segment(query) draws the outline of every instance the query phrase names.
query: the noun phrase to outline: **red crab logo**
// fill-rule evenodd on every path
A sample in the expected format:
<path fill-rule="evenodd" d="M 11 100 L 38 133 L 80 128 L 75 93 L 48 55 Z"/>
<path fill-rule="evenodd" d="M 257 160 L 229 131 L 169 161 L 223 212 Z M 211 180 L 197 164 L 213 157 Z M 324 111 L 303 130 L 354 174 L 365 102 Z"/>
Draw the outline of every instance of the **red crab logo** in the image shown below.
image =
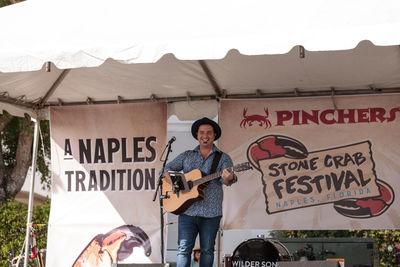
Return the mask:
<path fill-rule="evenodd" d="M 269 114 L 267 106 L 265 109 L 264 107 L 265 115 L 266 116 L 258 115 L 251 115 L 247 116 L 247 108 L 244 108 L 243 113 L 243 117 L 245 118 L 241 121 L 240 126 L 246 128 L 246 125 L 252 126 L 254 122 L 257 122 L 260 127 L 264 125 L 265 125 L 265 129 L 269 128 L 271 127 L 271 123 L 268 118 Z"/>

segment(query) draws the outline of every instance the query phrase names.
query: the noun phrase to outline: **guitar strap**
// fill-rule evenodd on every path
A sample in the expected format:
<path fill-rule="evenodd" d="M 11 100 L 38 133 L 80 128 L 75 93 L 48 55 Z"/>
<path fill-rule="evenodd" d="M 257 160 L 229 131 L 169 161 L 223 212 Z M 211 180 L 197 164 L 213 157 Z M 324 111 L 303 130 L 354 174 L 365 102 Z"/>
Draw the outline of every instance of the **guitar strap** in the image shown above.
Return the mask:
<path fill-rule="evenodd" d="M 222 156 L 222 152 L 217 150 L 213 160 L 211 169 L 210 174 L 211 174 L 215 173 L 221 157 Z"/>

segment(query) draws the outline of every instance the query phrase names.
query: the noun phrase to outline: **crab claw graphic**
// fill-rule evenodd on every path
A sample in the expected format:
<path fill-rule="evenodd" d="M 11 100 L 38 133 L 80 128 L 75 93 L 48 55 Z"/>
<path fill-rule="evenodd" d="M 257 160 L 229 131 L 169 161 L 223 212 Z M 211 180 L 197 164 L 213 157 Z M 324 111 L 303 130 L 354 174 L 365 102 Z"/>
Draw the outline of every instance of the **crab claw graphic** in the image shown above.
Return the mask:
<path fill-rule="evenodd" d="M 151 252 L 151 246 L 149 238 L 145 232 L 141 228 L 131 225 L 124 225 L 113 230 L 108 233 L 119 232 L 123 232 L 127 236 L 126 240 L 122 244 L 120 249 L 118 252 L 118 261 L 124 260 L 126 258 L 132 253 L 134 247 L 143 247 L 146 257 L 150 256 Z"/>
<path fill-rule="evenodd" d="M 131 225 L 124 225 L 116 228 L 105 234 L 99 234 L 94 237 L 85 248 L 74 262 L 73 267 L 90 267 L 88 266 L 110 267 L 113 263 L 117 263 L 126 258 L 133 252 L 134 247 L 143 247 L 143 248 L 147 257 L 151 254 L 151 247 L 149 239 L 146 233 L 141 228 Z"/>
<path fill-rule="evenodd" d="M 388 184 L 381 180 L 377 180 L 377 184 L 380 192 L 380 196 L 373 197 L 360 199 L 346 199 L 338 201 L 334 203 L 334 207 L 337 212 L 347 217 L 356 218 L 369 218 L 378 216 L 385 212 L 390 206 L 394 200 L 394 192 L 392 188 Z"/>
<path fill-rule="evenodd" d="M 280 157 L 284 157 L 296 159 L 302 159 L 308 157 L 308 152 L 306 148 L 303 144 L 296 140 L 292 138 L 280 135 L 267 135 L 257 140 L 250 145 L 247 152 L 247 155 L 250 162 L 256 169 L 260 170 L 259 162 L 260 160 L 269 159 Z"/>

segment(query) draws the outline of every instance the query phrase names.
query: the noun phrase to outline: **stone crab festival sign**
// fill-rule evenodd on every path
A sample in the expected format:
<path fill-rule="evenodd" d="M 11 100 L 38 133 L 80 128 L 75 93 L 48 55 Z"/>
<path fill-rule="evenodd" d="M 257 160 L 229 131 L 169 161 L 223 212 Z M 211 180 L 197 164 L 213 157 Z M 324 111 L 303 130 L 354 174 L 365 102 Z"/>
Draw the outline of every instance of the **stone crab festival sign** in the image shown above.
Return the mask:
<path fill-rule="evenodd" d="M 220 143 L 221 149 L 231 155 L 234 162 L 249 161 L 255 170 L 239 175 L 239 184 L 225 191 L 224 215 L 223 224 L 224 229 L 256 228 L 261 229 L 351 229 L 400 228 L 400 209 L 395 197 L 400 187 L 400 143 L 400 96 L 362 96 L 327 98 L 321 97 L 315 98 L 263 100 L 224 100 L 221 104 L 220 121 L 223 131 Z"/>

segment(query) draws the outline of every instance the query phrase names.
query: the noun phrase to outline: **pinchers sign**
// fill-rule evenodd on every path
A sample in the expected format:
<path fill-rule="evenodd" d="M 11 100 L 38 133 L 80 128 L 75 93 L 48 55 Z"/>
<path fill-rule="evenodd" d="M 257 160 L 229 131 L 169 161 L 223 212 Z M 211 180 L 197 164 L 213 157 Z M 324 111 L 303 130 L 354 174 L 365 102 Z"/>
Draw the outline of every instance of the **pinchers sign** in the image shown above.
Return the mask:
<path fill-rule="evenodd" d="M 395 107 L 390 109 L 386 109 L 381 107 L 373 107 L 353 109 L 324 109 L 302 110 L 275 110 L 271 119 L 268 107 L 264 107 L 264 113 L 248 115 L 248 108 L 244 106 L 242 114 L 243 118 L 240 123 L 240 127 L 244 129 L 249 129 L 252 127 L 261 127 L 265 129 L 269 129 L 272 127 L 299 126 L 300 125 L 325 125 L 369 123 L 387 123 L 392 122 L 399 118 L 400 114 L 400 107 Z"/>
<path fill-rule="evenodd" d="M 247 150 L 247 157 L 250 163 L 261 173 L 267 214 L 271 214 L 318 205 L 333 204 L 335 210 L 343 216 L 355 218 L 369 218 L 381 215 L 390 207 L 394 199 L 394 191 L 390 186 L 376 175 L 371 143 L 367 141 L 315 151 L 308 151 L 305 145 L 298 140 L 287 136 L 279 135 L 266 135 L 251 143 Z"/>

